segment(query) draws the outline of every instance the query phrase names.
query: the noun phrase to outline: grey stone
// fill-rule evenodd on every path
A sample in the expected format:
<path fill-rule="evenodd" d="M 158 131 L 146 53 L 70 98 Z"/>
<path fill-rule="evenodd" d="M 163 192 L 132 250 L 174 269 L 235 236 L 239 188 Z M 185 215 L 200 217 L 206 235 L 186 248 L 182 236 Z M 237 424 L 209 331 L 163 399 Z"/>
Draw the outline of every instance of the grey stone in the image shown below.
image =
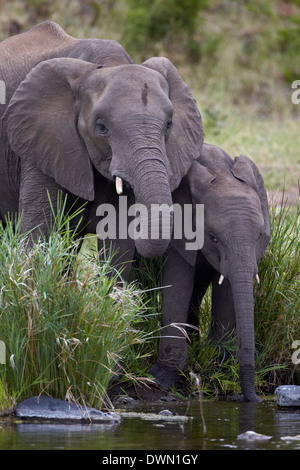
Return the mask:
<path fill-rule="evenodd" d="M 172 412 L 170 410 L 164 409 L 166 410 L 162 410 L 157 414 L 161 415 L 166 416 L 172 416 Z"/>
<path fill-rule="evenodd" d="M 237 439 L 242 440 L 247 440 L 251 441 L 258 440 L 268 440 L 272 438 L 272 436 L 270 436 L 254 432 L 255 431 L 247 431 L 237 436 Z"/>
<path fill-rule="evenodd" d="M 81 406 L 61 400 L 45 396 L 38 396 L 26 399 L 16 406 L 16 413 L 17 417 L 22 418 L 54 420 L 65 421 L 83 421 L 99 423 L 119 423 L 121 419 L 118 414 L 111 412 L 103 412 L 94 408 Z"/>
<path fill-rule="evenodd" d="M 294 385 L 284 385 L 277 387 L 275 390 L 275 394 L 278 406 L 291 407 L 300 407 L 300 386 Z"/>
<path fill-rule="evenodd" d="M 176 401 L 175 397 L 174 397 L 171 395 L 166 395 L 164 396 L 163 396 L 159 399 L 162 401 L 167 402 Z"/>
<path fill-rule="evenodd" d="M 134 399 L 134 398 L 127 396 L 122 396 L 117 399 L 118 404 L 119 403 L 120 403 L 128 405 L 139 403 L 139 401 Z"/>

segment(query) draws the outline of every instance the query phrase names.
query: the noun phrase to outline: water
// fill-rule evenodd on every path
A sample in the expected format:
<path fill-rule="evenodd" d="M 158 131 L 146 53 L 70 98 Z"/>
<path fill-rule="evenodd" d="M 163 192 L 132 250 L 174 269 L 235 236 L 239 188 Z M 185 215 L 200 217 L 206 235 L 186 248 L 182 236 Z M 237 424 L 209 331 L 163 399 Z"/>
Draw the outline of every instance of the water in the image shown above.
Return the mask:
<path fill-rule="evenodd" d="M 194 417 L 183 423 L 149 420 L 138 418 L 123 417 L 121 424 L 110 426 L 101 425 L 75 424 L 27 423 L 19 421 L 12 423 L 6 420 L 0 421 L 0 450 L 13 450 L 36 449 L 53 450 L 57 449 L 74 450 L 154 450 L 175 451 L 241 449 L 266 449 L 270 450 L 281 449 L 295 449 L 300 450 L 300 440 L 282 440 L 281 437 L 300 435 L 300 409 L 280 409 L 274 400 L 266 400 L 259 404 L 238 403 L 223 401 L 203 401 L 203 412 L 206 428 L 205 434 L 198 402 L 194 402 L 189 406 L 188 415 Z M 185 415 L 187 411 L 187 403 L 170 402 L 158 404 L 126 407 L 126 411 L 156 413 L 164 409 L 169 409 L 174 414 Z M 242 433 L 250 430 L 273 437 L 266 441 L 250 441 L 240 440 L 236 437 Z"/>

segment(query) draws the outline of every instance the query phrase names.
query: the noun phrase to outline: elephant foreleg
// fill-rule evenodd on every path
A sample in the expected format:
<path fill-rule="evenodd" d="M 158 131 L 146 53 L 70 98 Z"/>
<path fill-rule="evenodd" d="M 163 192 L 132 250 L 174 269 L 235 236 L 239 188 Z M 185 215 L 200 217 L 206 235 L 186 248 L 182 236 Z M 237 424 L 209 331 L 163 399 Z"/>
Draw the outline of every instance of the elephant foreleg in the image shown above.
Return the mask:
<path fill-rule="evenodd" d="M 28 234 L 28 239 L 29 247 L 41 234 L 48 235 L 51 229 L 57 209 L 58 193 L 60 189 L 59 185 L 50 177 L 44 174 L 39 170 L 30 166 L 26 161 L 22 167 L 21 177 L 19 203 L 19 213 L 21 217 L 21 233 Z"/>
<path fill-rule="evenodd" d="M 164 268 L 163 275 L 163 325 L 159 356 L 157 361 L 148 371 L 157 381 L 163 388 L 169 388 L 179 380 L 180 376 L 180 371 L 184 368 L 187 358 L 187 343 L 185 327 L 187 320 L 188 311 L 193 285 L 194 267 L 190 265 L 174 250 L 170 249 L 168 255 Z"/>

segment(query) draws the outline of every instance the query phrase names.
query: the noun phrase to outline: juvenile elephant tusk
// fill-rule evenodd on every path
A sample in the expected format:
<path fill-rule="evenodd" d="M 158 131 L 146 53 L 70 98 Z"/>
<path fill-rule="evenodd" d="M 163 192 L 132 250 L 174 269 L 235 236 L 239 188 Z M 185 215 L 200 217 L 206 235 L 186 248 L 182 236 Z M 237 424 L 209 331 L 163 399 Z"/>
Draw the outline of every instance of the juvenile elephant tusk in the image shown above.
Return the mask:
<path fill-rule="evenodd" d="M 221 274 L 219 279 L 218 284 L 221 285 L 223 283 L 224 279 L 224 275 Z"/>
<path fill-rule="evenodd" d="M 255 277 L 258 284 L 260 283 L 259 275 L 257 273 Z"/>
<path fill-rule="evenodd" d="M 122 195 L 123 191 L 123 183 L 121 178 L 117 176 L 115 180 L 116 187 L 116 191 L 118 195 Z"/>

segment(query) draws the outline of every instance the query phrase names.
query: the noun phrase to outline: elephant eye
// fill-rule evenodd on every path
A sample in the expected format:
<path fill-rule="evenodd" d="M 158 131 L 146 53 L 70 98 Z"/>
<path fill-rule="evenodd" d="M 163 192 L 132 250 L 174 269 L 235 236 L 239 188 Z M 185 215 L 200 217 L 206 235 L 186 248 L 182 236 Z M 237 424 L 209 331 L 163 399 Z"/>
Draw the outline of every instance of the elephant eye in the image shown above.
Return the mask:
<path fill-rule="evenodd" d="M 169 132 L 171 128 L 173 123 L 172 119 L 169 119 L 167 122 L 166 127 L 166 131 Z"/>
<path fill-rule="evenodd" d="M 214 243 L 218 243 L 218 239 L 216 238 L 214 234 L 210 233 L 209 232 L 209 236 L 210 240 Z"/>
<path fill-rule="evenodd" d="M 108 130 L 105 125 L 102 119 L 97 119 L 95 123 L 95 124 L 97 131 L 98 131 L 103 134 L 107 133 Z"/>

